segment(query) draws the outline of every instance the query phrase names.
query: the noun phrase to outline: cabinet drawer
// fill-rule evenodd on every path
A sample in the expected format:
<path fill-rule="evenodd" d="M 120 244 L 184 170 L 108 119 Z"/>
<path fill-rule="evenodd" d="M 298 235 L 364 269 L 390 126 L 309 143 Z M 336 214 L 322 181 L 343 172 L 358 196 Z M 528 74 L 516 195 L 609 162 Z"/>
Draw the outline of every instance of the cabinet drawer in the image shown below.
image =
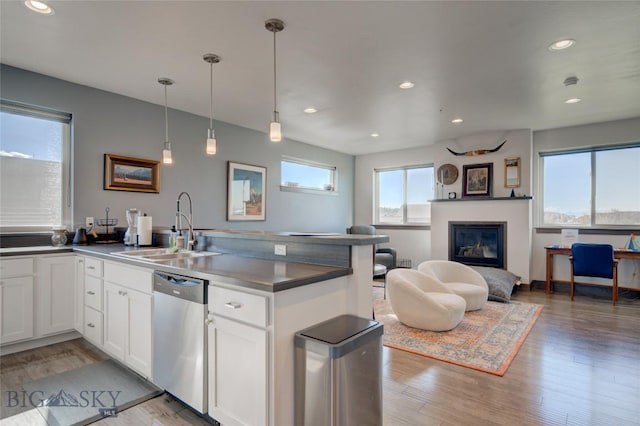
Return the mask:
<path fill-rule="evenodd" d="M 262 327 L 266 327 L 269 324 L 266 297 L 223 288 L 213 286 L 209 286 L 208 301 L 209 309 L 213 314 L 227 317 L 236 320 L 241 321 Z"/>
<path fill-rule="evenodd" d="M 100 346 L 102 346 L 103 342 L 103 314 L 89 307 L 85 307 L 84 318 L 84 335 L 87 339 Z"/>
<path fill-rule="evenodd" d="M 87 275 L 98 277 L 102 277 L 103 271 L 103 261 L 101 260 L 89 257 L 86 257 L 85 262 L 85 271 Z"/>
<path fill-rule="evenodd" d="M 98 311 L 102 311 L 102 280 L 88 275 L 85 279 L 84 304 Z"/>
<path fill-rule="evenodd" d="M 19 259 L 2 259 L 0 262 L 0 277 L 4 278 L 22 276 L 33 275 L 34 271 L 34 265 L 33 258 L 23 258 Z"/>
<path fill-rule="evenodd" d="M 145 269 L 109 262 L 104 262 L 104 280 L 149 294 L 152 294 L 152 286 L 153 274 L 150 269 Z"/>

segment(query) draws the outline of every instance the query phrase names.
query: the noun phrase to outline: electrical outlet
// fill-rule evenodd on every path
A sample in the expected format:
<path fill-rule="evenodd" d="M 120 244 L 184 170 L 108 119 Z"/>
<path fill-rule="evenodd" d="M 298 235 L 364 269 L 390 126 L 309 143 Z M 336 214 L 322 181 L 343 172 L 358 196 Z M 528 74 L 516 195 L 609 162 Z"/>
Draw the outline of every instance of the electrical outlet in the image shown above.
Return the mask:
<path fill-rule="evenodd" d="M 277 255 L 286 256 L 286 245 L 281 245 L 277 244 L 275 245 L 274 254 Z"/>
<path fill-rule="evenodd" d="M 94 218 L 92 217 L 86 217 L 85 222 L 86 227 L 90 227 L 93 226 L 94 222 Z"/>

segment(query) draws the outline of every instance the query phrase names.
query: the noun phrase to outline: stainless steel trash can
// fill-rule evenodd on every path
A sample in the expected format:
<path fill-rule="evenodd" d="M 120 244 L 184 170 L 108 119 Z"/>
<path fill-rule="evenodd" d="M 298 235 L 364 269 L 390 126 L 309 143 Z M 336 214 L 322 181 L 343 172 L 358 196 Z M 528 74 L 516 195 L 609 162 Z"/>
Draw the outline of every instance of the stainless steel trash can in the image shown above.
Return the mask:
<path fill-rule="evenodd" d="M 382 425 L 382 345 L 383 325 L 375 321 L 351 315 L 341 315 L 298 332 L 295 336 L 295 424 L 315 426 Z"/>

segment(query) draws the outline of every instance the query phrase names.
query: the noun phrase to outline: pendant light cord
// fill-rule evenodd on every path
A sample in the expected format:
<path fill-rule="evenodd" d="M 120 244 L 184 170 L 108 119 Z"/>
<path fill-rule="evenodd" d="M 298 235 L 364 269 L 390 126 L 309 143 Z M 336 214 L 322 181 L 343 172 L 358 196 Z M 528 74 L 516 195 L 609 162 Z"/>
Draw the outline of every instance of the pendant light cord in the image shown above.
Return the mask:
<path fill-rule="evenodd" d="M 213 87 L 212 89 L 213 83 L 213 62 L 211 62 L 210 65 L 210 129 L 213 129 Z"/>
<path fill-rule="evenodd" d="M 165 143 L 169 141 L 168 134 L 168 117 L 167 98 L 167 84 L 164 85 L 165 103 Z"/>
<path fill-rule="evenodd" d="M 273 42 L 274 46 L 273 51 L 273 65 L 274 73 L 273 71 L 274 83 L 274 121 L 278 121 L 278 114 L 276 101 L 277 85 L 277 79 L 276 74 L 277 76 L 276 63 L 276 31 L 274 28 L 273 33 Z"/>

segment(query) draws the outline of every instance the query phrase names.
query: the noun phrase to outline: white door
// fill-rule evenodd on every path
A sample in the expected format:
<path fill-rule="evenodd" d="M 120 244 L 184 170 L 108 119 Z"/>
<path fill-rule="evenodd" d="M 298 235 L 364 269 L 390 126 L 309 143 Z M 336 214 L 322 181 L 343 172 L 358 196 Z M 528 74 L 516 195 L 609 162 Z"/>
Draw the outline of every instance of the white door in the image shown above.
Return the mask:
<path fill-rule="evenodd" d="M 36 292 L 37 301 L 36 305 L 37 330 L 39 336 L 73 330 L 75 323 L 74 319 L 75 269 L 74 256 L 37 257 L 37 269 L 38 273 Z"/>
<path fill-rule="evenodd" d="M 34 335 L 33 282 L 33 276 L 28 277 L 8 278 L 3 278 L 0 281 L 0 343 L 3 344 L 24 339 L 32 338 Z"/>
<path fill-rule="evenodd" d="M 142 374 L 147 377 L 151 377 L 152 341 L 152 296 L 138 291 L 127 289 L 123 289 L 126 293 L 128 302 L 127 306 L 128 312 L 128 336 L 125 348 L 126 353 L 125 358 L 125 362 Z"/>
<path fill-rule="evenodd" d="M 226 425 L 268 425 L 267 352 L 267 331 L 213 315 L 212 321 L 208 327 L 208 369 L 209 373 L 208 394 L 209 416 Z"/>
<path fill-rule="evenodd" d="M 126 338 L 129 320 L 128 319 L 128 300 L 125 288 L 113 284 L 105 281 L 103 295 L 104 312 L 103 325 L 103 348 L 107 351 L 121 360 L 125 359 L 125 348 Z"/>

